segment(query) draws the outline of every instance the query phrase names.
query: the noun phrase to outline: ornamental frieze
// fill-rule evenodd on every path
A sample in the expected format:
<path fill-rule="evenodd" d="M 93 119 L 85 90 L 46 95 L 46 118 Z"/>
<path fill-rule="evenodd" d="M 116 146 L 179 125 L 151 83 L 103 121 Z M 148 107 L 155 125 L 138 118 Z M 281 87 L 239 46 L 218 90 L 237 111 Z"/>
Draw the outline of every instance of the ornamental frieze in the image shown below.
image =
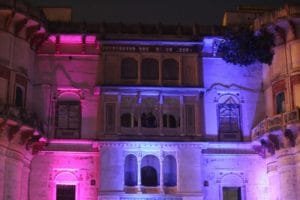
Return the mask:
<path fill-rule="evenodd" d="M 190 47 L 184 46 L 149 46 L 143 46 L 123 45 L 107 45 L 103 44 L 102 47 L 102 51 L 105 52 L 136 52 L 134 53 L 141 52 L 148 52 L 167 53 L 198 53 L 200 50 L 198 46 L 188 46 Z"/>

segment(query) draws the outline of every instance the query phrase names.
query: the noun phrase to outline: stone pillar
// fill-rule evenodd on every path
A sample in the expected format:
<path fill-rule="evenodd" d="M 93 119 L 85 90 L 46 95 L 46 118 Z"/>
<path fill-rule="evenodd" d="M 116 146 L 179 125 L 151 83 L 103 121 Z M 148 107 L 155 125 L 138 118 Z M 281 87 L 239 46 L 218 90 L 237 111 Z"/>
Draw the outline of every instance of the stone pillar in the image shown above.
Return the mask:
<path fill-rule="evenodd" d="M 292 153 L 293 148 L 287 148 L 285 149 L 281 149 L 277 151 L 275 156 L 277 157 L 278 169 L 278 174 L 280 185 L 280 199 L 284 200 L 287 199 L 297 199 L 297 193 L 295 185 L 296 185 L 296 170 L 293 152 Z"/>
<path fill-rule="evenodd" d="M 139 155 L 137 157 L 137 174 L 138 172 L 137 176 L 137 180 L 138 192 L 141 192 L 141 186 L 142 188 L 141 179 L 141 163 L 142 157 L 143 156 Z"/>
<path fill-rule="evenodd" d="M 27 200 L 29 195 L 28 196 L 29 186 L 29 182 L 30 166 L 30 162 L 27 162 L 25 161 L 22 171 L 21 184 L 21 195 L 20 200 Z"/>
<path fill-rule="evenodd" d="M 165 191 L 163 189 L 164 184 L 163 183 L 163 158 L 164 160 L 163 156 L 160 156 L 159 160 L 160 162 L 160 176 L 159 177 L 160 183 L 159 187 L 160 185 L 160 192 L 161 192 Z"/>
<path fill-rule="evenodd" d="M 5 179 L 5 162 L 6 156 L 5 158 L 6 150 L 4 146 L 3 148 L 1 144 L 0 146 L 0 199 L 4 199 L 4 195 Z"/>
<path fill-rule="evenodd" d="M 295 188 L 297 192 L 297 200 L 300 200 L 300 145 L 297 145 L 295 148 L 295 162 L 296 178 L 296 188 Z"/>
<path fill-rule="evenodd" d="M 163 97 L 161 93 L 159 95 L 159 132 L 160 136 L 163 136 L 164 135 L 163 130 Z"/>
<path fill-rule="evenodd" d="M 277 163 L 275 156 L 270 156 L 272 157 L 267 158 L 266 164 L 267 162 L 267 168 L 268 184 L 268 191 L 269 195 L 268 199 L 271 200 L 278 200 L 280 195 L 279 191 L 280 187 L 279 178 L 278 176 Z"/>
<path fill-rule="evenodd" d="M 5 183 L 4 200 L 17 200 L 21 199 L 21 189 L 21 181 L 22 175 L 23 163 L 20 155 L 14 151 L 8 150 L 6 156 L 7 154 L 7 157 L 5 163 L 5 175 L 4 179 Z"/>
<path fill-rule="evenodd" d="M 140 85 L 142 81 L 141 79 L 142 75 L 141 68 L 142 60 L 141 56 L 139 56 L 138 61 L 138 77 L 137 84 Z"/>

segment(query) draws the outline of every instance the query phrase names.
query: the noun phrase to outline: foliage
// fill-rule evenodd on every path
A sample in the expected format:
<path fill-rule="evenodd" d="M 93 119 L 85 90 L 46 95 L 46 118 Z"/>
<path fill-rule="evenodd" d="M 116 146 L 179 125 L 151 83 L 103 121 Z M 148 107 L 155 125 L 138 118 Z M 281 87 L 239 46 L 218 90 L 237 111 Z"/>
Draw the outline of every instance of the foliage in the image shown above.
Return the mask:
<path fill-rule="evenodd" d="M 255 34 L 254 31 L 247 27 L 239 27 L 235 29 L 228 29 L 224 36 L 224 40 L 220 43 L 218 48 L 218 52 L 225 61 L 229 63 L 243 65 L 241 66 L 246 66 L 251 64 L 257 61 L 271 65 L 274 53 L 272 49 L 274 46 L 274 39 L 273 35 L 265 30 L 261 30 Z"/>

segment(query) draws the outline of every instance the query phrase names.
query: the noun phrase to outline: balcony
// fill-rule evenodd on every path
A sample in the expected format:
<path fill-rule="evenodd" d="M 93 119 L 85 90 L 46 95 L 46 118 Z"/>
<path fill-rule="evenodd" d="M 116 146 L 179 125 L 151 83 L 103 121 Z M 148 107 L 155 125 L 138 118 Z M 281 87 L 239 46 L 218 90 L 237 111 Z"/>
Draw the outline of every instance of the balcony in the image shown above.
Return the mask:
<path fill-rule="evenodd" d="M 36 154 L 39 151 L 43 149 L 47 141 L 39 134 L 43 132 L 43 124 L 38 120 L 37 115 L 29 111 L 24 108 L 18 107 L 12 105 L 8 105 L 0 104 L 0 143 L 6 146 L 12 144 L 17 144 L 21 146 L 23 145 L 26 150 L 30 150 L 32 154 Z"/>
<path fill-rule="evenodd" d="M 268 154 L 274 155 L 275 151 L 281 149 L 295 146 L 296 142 L 297 134 L 299 130 L 300 124 L 300 110 L 298 107 L 297 109 L 270 117 L 263 120 L 257 125 L 252 129 L 251 136 L 252 141 L 254 150 L 258 151 L 261 155 L 266 156 Z"/>

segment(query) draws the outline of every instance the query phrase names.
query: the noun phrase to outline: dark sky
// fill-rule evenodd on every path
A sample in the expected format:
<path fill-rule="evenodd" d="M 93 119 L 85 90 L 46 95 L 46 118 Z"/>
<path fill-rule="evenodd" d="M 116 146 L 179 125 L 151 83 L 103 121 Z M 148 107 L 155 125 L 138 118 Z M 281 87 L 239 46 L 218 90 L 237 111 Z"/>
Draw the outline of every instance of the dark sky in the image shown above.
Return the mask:
<path fill-rule="evenodd" d="M 235 10 L 238 5 L 262 5 L 276 7 L 282 6 L 287 1 L 283 0 L 26 0 L 35 6 L 46 6 L 57 7 L 68 6 L 73 8 L 73 20 L 76 21 L 99 22 L 105 21 L 106 22 L 115 22 L 136 23 L 140 22 L 145 23 L 156 23 L 160 22 L 170 24 L 175 24 L 179 23 L 184 24 L 189 24 L 196 23 L 204 25 L 213 24 L 220 24 L 225 9 L 226 10 Z M 300 0 L 291 0 L 290 2 L 300 3 Z"/>

